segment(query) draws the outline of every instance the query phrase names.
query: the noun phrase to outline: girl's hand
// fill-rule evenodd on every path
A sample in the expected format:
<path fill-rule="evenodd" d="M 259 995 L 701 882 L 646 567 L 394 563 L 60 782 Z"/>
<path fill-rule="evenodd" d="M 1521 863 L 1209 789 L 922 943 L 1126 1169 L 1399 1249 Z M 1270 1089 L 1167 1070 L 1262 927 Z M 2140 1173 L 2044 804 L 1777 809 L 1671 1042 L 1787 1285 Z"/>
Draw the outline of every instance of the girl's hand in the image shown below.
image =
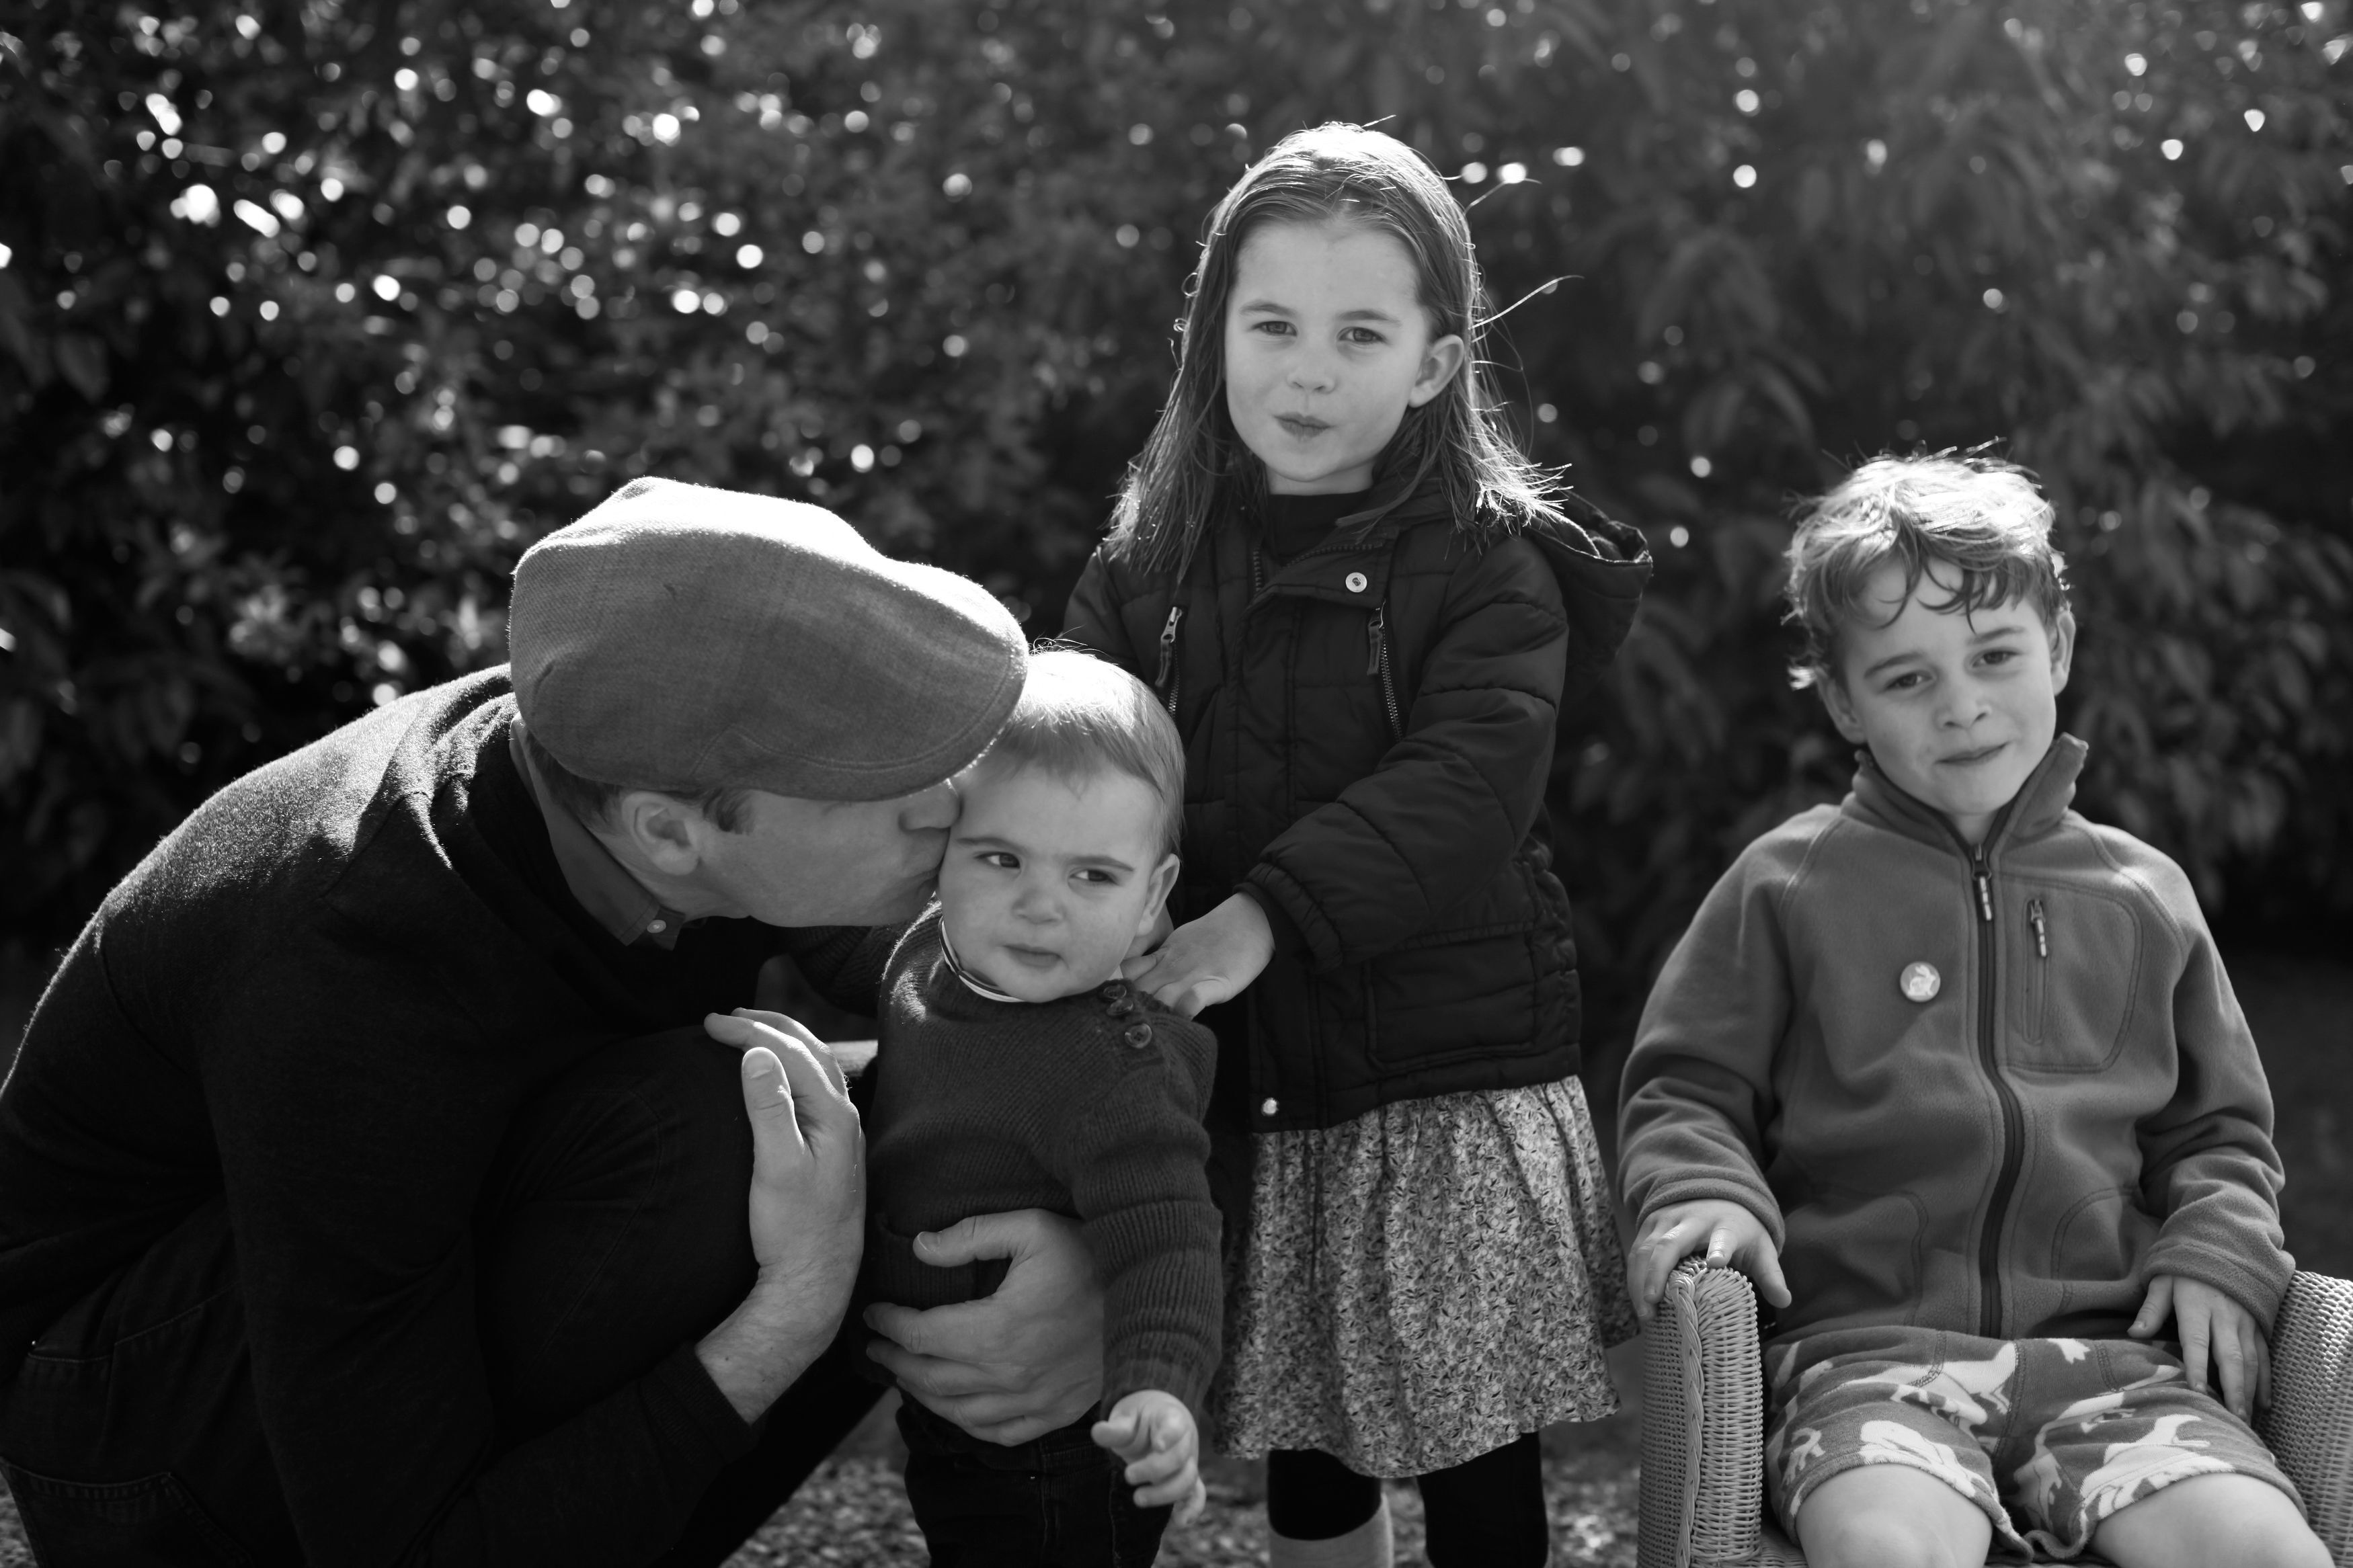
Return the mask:
<path fill-rule="evenodd" d="M 1195 1421 L 1183 1402 L 1164 1391 L 1145 1389 L 1124 1395 L 1090 1432 L 1094 1442 L 1127 1460 L 1123 1477 L 1138 1487 L 1134 1501 L 1141 1508 L 1175 1505 L 1174 1523 L 1187 1523 L 1200 1512 L 1207 1496 L 1198 1470 L 1198 1441 Z"/>
<path fill-rule="evenodd" d="M 2151 1278 L 2143 1305 L 2127 1331 L 2134 1339 L 2154 1339 L 2169 1316 L 2175 1321 L 2187 1382 L 2198 1392 L 2213 1393 L 2212 1383 L 2220 1382 L 2221 1401 L 2235 1416 L 2252 1422 L 2256 1405 L 2269 1404 L 2268 1353 L 2263 1331 L 2253 1316 L 2232 1297 L 2210 1285 L 2182 1276 L 2160 1275 Z M 2210 1378 L 2210 1362 L 2216 1375 Z"/>
<path fill-rule="evenodd" d="M 1788 1306 L 1791 1298 L 1778 1262 L 1778 1253 L 1762 1224 L 1744 1205 L 1725 1200 L 1702 1200 L 1664 1206 L 1653 1212 L 1644 1223 L 1630 1254 L 1629 1286 L 1638 1317 L 1647 1324 L 1674 1268 L 1685 1258 L 1703 1252 L 1710 1267 L 1736 1267 L 1749 1277 L 1766 1300 L 1776 1308 Z"/>
<path fill-rule="evenodd" d="M 1261 906 L 1247 894 L 1236 893 L 1200 919 L 1177 927 L 1155 952 L 1124 961 L 1121 973 L 1137 987 L 1184 1016 L 1195 1016 L 1205 1007 L 1234 998 L 1263 971 L 1274 950 L 1271 929 Z"/>

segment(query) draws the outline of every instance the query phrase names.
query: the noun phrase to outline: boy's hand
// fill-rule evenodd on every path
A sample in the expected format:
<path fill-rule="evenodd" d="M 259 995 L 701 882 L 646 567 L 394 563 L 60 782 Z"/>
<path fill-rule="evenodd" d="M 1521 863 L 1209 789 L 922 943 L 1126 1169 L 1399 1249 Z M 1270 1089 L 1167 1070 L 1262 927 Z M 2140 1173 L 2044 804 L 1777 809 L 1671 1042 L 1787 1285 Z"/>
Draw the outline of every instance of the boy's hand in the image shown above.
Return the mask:
<path fill-rule="evenodd" d="M 1198 1469 L 1198 1442 L 1195 1421 L 1184 1403 L 1169 1393 L 1146 1388 L 1124 1396 L 1091 1430 L 1093 1442 L 1129 1461 L 1124 1471 L 1124 1479 L 1138 1486 L 1134 1501 L 1142 1508 L 1175 1505 L 1174 1523 L 1189 1523 L 1202 1510 L 1206 1494 Z"/>
<path fill-rule="evenodd" d="M 1235 893 L 1202 918 L 1176 928 L 1155 952 L 1124 961 L 1121 973 L 1137 987 L 1184 1016 L 1196 1016 L 1204 1007 L 1232 999 L 1258 976 L 1274 951 L 1272 932 L 1262 908 L 1248 894 Z"/>
<path fill-rule="evenodd" d="M 2270 1404 L 2267 1343 L 2263 1330 L 2251 1314 L 2232 1298 L 2211 1286 L 2183 1277 L 2158 1274 L 2151 1279 L 2143 1305 L 2127 1331 L 2132 1338 L 2151 1340 L 2162 1330 L 2168 1316 L 2175 1320 L 2187 1380 L 2194 1390 L 2210 1394 L 2209 1360 L 2219 1372 L 2222 1403 L 2235 1416 L 2252 1422 L 2254 1407 Z"/>
<path fill-rule="evenodd" d="M 1665 1206 L 1653 1212 L 1644 1224 L 1630 1255 L 1629 1286 L 1639 1318 L 1647 1324 L 1674 1268 L 1685 1258 L 1703 1253 L 1711 1267 L 1736 1267 L 1749 1277 L 1766 1300 L 1775 1308 L 1787 1307 L 1791 1299 L 1778 1261 L 1778 1253 L 1762 1224 L 1743 1205 L 1725 1200 L 1700 1200 Z"/>

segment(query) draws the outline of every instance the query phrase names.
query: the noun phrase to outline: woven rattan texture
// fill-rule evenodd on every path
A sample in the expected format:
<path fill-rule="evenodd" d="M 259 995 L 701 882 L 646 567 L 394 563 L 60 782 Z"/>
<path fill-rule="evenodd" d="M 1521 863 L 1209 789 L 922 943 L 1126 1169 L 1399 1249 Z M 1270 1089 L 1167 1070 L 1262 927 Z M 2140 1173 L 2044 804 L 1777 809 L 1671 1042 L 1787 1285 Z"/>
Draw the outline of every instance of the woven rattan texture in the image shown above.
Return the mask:
<path fill-rule="evenodd" d="M 1687 1378 L 1692 1356 L 1696 1353 L 1697 1324 L 1687 1266 L 1673 1275 L 1645 1331 L 1641 1453 L 1640 1476 L 1638 1568 L 1689 1568 L 1691 1519 L 1699 1473 L 1697 1379 Z"/>
<path fill-rule="evenodd" d="M 1746 1275 L 1728 1269 L 1702 1268 L 1690 1277 L 1697 1325 L 1702 1405 L 1701 1482 L 1694 1509 L 1693 1555 L 1697 1563 L 1747 1562 L 1756 1553 L 1764 1500 L 1762 1458 L 1764 1386 L 1758 1345 L 1756 1296 Z"/>
<path fill-rule="evenodd" d="M 1762 1388 L 1752 1289 L 1744 1277 L 1690 1260 L 1678 1268 L 1648 1332 L 1639 1568 L 1806 1568 L 1803 1554 L 1762 1516 L 1761 1417 Z M 2261 1429 L 2305 1499 L 2315 1529 L 2338 1564 L 2353 1568 L 2353 1282 L 2299 1272 L 2293 1282 L 2272 1335 L 2273 1401 Z M 2104 1560 L 2086 1554 L 2078 1568 L 2103 1568 Z M 1746 1514 L 1746 1531 L 1732 1522 Z"/>
<path fill-rule="evenodd" d="M 2262 1433 L 2303 1495 L 2312 1525 L 2337 1563 L 2353 1563 L 2353 1282 L 2306 1273 L 2295 1275 L 2274 1328 L 2272 1401 Z"/>
<path fill-rule="evenodd" d="M 1762 1505 L 1761 1437 L 1762 1390 L 1753 1289 L 1744 1276 L 1692 1259 L 1674 1271 L 1651 1322 L 1646 1345 L 1644 1423 L 1640 1513 L 1640 1568 L 1690 1568 L 1694 1564 L 1756 1561 Z"/>

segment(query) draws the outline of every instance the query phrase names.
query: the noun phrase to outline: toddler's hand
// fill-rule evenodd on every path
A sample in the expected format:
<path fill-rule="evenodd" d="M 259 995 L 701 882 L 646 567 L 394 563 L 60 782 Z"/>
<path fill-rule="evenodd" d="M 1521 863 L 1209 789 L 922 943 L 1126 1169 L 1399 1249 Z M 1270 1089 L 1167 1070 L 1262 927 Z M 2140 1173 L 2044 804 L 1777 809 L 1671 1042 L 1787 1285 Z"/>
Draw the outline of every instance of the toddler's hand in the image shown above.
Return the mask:
<path fill-rule="evenodd" d="M 1092 1429 L 1092 1441 L 1129 1461 L 1124 1471 L 1125 1480 L 1139 1487 L 1134 1500 L 1140 1508 L 1175 1505 L 1174 1523 L 1186 1524 L 1199 1514 L 1207 1496 L 1198 1468 L 1198 1441 L 1195 1420 L 1182 1401 L 1166 1392 L 1146 1389 L 1125 1395 Z"/>
<path fill-rule="evenodd" d="M 1262 972 L 1273 952 L 1272 932 L 1262 908 L 1248 894 L 1235 893 L 1202 918 L 1176 928 L 1155 952 L 1125 960 L 1121 973 L 1141 990 L 1184 1016 L 1195 1016 L 1205 1007 L 1234 998 Z"/>
<path fill-rule="evenodd" d="M 1704 1253 L 1709 1266 L 1736 1268 L 1748 1276 L 1767 1302 L 1777 1308 L 1788 1306 L 1791 1299 L 1778 1261 L 1778 1252 L 1761 1222 L 1742 1205 L 1724 1200 L 1700 1200 L 1665 1206 L 1653 1212 L 1644 1223 L 1630 1254 L 1629 1284 L 1637 1315 L 1647 1324 L 1674 1268 L 1688 1256 Z"/>
<path fill-rule="evenodd" d="M 2185 1277 L 2158 1275 L 2151 1279 L 2142 1307 L 2127 1331 L 2135 1339 L 2154 1339 L 2169 1316 L 2175 1321 L 2187 1379 L 2193 1390 L 2211 1393 L 2210 1363 L 2219 1372 L 2223 1405 L 2242 1420 L 2252 1421 L 2255 1406 L 2269 1404 L 2270 1394 L 2267 1345 L 2263 1331 L 2252 1315 L 2232 1297 L 2210 1285 Z"/>

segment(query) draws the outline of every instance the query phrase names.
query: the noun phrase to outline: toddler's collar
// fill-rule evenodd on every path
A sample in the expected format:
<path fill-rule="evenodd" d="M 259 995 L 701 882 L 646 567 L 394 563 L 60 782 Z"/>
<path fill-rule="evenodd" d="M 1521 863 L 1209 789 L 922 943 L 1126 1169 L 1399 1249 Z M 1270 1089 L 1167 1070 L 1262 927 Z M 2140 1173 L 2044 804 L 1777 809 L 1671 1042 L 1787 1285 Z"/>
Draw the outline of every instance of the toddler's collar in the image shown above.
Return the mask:
<path fill-rule="evenodd" d="M 1023 999 L 999 990 L 965 967 L 955 952 L 943 921 L 940 930 L 941 947 L 944 961 L 952 974 L 975 994 L 995 1002 L 1023 1005 Z"/>

